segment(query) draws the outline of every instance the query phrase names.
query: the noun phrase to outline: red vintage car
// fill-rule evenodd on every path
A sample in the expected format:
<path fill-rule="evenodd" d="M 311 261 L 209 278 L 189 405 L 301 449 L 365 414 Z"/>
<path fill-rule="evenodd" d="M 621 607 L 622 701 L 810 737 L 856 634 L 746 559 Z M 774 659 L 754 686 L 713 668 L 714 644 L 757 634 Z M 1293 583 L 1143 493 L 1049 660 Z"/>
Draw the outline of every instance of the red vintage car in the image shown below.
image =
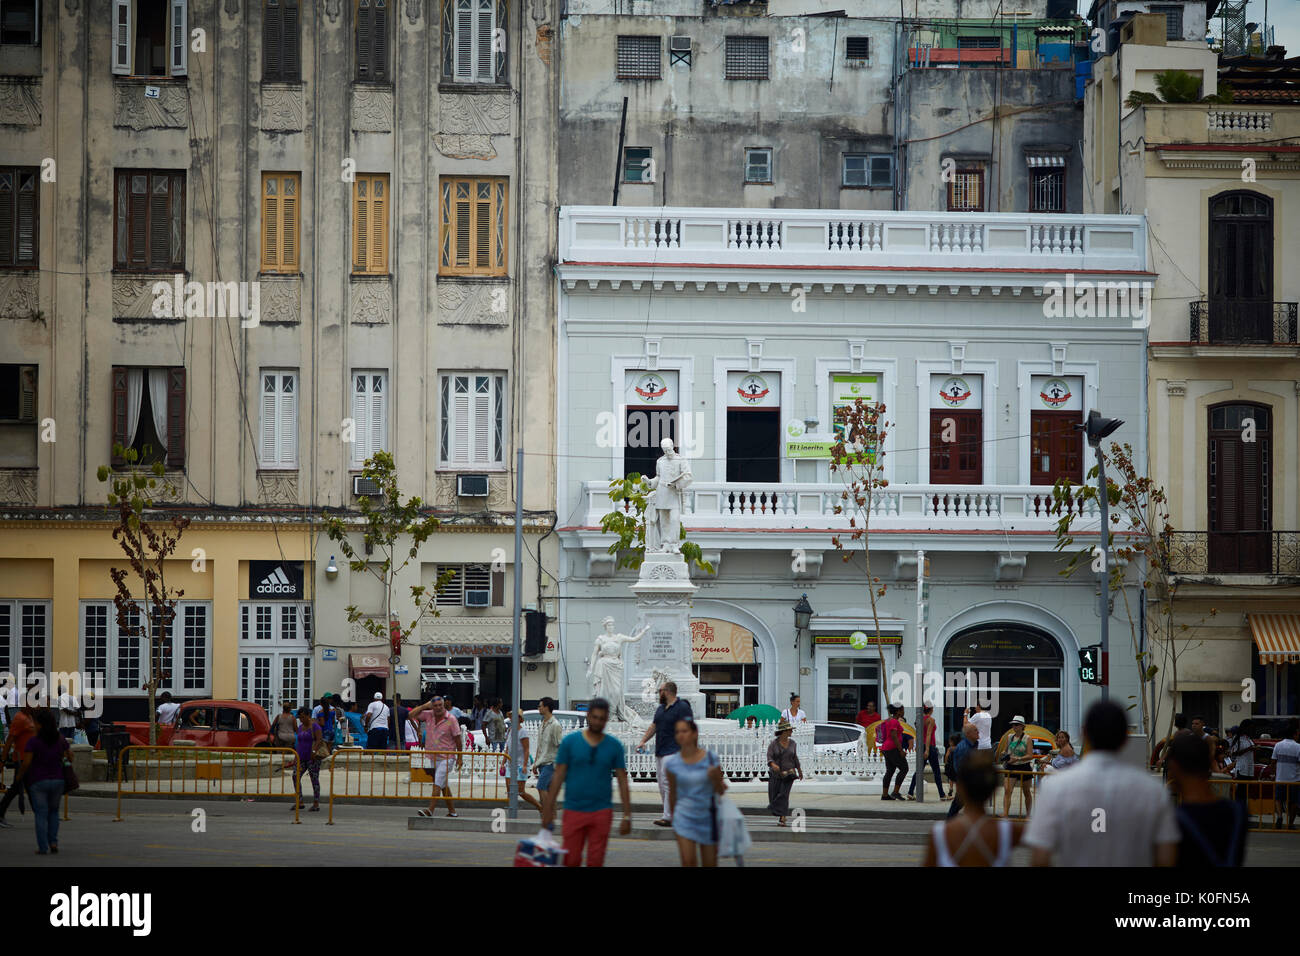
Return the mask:
<path fill-rule="evenodd" d="M 209 700 L 188 701 L 182 704 L 173 725 L 160 727 L 156 744 L 164 747 L 176 740 L 194 741 L 194 746 L 218 748 L 246 748 L 270 745 L 270 720 L 265 710 L 259 704 L 234 700 Z M 119 725 L 129 734 L 131 744 L 149 745 L 149 722 L 125 722 Z"/>

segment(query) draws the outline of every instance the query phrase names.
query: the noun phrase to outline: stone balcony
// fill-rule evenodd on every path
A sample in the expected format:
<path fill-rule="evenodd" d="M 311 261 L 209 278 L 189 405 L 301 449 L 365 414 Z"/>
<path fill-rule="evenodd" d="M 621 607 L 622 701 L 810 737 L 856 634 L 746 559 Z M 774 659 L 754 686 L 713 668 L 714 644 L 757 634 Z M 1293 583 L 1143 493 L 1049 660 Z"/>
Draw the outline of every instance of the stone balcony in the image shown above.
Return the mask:
<path fill-rule="evenodd" d="M 942 485 L 892 484 L 877 492 L 871 503 L 870 530 L 884 533 L 915 532 L 922 534 L 1024 532 L 1052 535 L 1061 516 L 1053 500 L 1051 486 Z M 682 519 L 688 534 L 698 541 L 701 534 L 738 531 L 787 531 L 850 532 L 850 514 L 836 514 L 836 506 L 844 503 L 845 486 L 840 483 L 792 483 L 694 482 L 686 492 Z M 608 495 L 608 482 L 596 480 L 584 483 L 583 527 L 599 529 L 602 517 L 615 509 Z M 1080 502 L 1081 520 L 1077 521 L 1078 531 L 1095 530 L 1100 521 L 1095 502 Z"/>
<path fill-rule="evenodd" d="M 1034 215 L 1019 213 L 959 213 L 821 210 L 569 206 L 561 209 L 559 248 L 561 274 L 568 287 L 611 277 L 610 267 L 654 268 L 653 281 L 674 281 L 673 269 L 753 270 L 754 285 L 783 282 L 782 269 L 800 270 L 799 281 L 809 284 L 844 284 L 847 275 L 868 286 L 874 270 L 890 274 L 889 287 L 911 285 L 930 276 L 963 272 L 962 284 L 1032 285 L 1036 274 L 1066 272 L 1142 272 L 1146 267 L 1146 233 L 1141 216 Z M 636 289 L 641 283 L 630 268 L 622 271 Z M 1006 277 L 1019 271 L 1029 280 L 1012 284 Z"/>

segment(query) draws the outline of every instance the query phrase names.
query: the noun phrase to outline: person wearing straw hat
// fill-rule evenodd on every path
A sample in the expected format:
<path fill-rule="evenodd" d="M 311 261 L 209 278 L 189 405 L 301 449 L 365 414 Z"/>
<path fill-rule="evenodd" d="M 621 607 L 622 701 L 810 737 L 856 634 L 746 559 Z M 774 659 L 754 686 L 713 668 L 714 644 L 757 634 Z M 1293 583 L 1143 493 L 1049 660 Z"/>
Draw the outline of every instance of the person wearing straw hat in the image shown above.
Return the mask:
<path fill-rule="evenodd" d="M 775 729 L 775 737 L 767 751 L 767 761 L 769 769 L 769 812 L 779 817 L 778 826 L 786 826 L 786 819 L 789 814 L 789 797 L 794 781 L 803 777 L 796 744 L 792 738 L 794 727 L 788 719 L 782 718 Z"/>
<path fill-rule="evenodd" d="M 1017 715 L 1012 718 L 1005 751 L 1002 758 L 1005 771 L 1003 818 L 1009 816 L 1009 812 L 1012 792 L 1018 779 L 1023 796 L 1025 816 L 1029 815 L 1032 805 L 1033 761 L 1035 757 L 1030 739 L 1026 733 L 1026 725 L 1023 716 Z"/>

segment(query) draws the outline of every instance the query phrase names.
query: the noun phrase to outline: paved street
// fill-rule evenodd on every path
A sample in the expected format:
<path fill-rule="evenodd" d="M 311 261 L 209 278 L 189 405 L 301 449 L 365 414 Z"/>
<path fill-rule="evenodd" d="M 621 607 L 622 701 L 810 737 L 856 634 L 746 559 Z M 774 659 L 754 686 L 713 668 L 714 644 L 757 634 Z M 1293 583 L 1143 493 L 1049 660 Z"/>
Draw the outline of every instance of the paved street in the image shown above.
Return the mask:
<path fill-rule="evenodd" d="M 124 802 L 124 820 L 114 822 L 114 802 L 105 799 L 73 798 L 70 819 L 62 825 L 59 856 L 35 857 L 31 817 L 10 813 L 15 829 L 0 831 L 0 857 L 14 865 L 50 867 L 146 866 L 406 865 L 509 866 L 517 836 L 483 831 L 408 830 L 414 806 L 337 806 L 335 826 L 326 826 L 326 812 L 302 814 L 302 824 L 294 825 L 287 803 L 247 803 L 136 799 Z M 854 866 L 913 865 L 921 861 L 921 843 L 897 844 L 800 841 L 795 833 L 786 843 L 756 842 L 745 862 L 751 866 Z M 676 846 L 668 839 L 615 839 L 606 862 L 612 866 L 675 866 Z M 1249 866 L 1284 866 L 1300 864 L 1300 834 L 1252 834 L 1246 861 Z M 811 816 L 810 830 L 833 823 L 854 837 L 922 831 L 927 826 L 924 820 L 823 818 Z M 774 828 L 770 820 L 749 815 L 748 822 L 755 835 Z M 199 808 L 205 812 L 206 832 L 193 833 L 191 812 Z M 463 810 L 463 822 L 488 820 L 487 809 Z M 1026 865 L 1029 854 L 1021 849 L 1013 858 L 1015 865 Z M 521 811 L 521 820 L 530 823 L 537 817 L 532 809 Z M 642 814 L 641 824 L 649 823 L 650 814 Z"/>

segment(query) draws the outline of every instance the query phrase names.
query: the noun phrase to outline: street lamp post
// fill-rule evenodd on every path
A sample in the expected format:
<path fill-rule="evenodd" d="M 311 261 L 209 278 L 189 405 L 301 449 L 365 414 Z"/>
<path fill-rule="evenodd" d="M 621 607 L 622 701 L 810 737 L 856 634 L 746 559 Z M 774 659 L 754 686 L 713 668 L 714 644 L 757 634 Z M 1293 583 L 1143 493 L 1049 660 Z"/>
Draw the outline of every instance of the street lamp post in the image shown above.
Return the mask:
<path fill-rule="evenodd" d="M 1080 427 L 1084 430 L 1088 443 L 1096 452 L 1098 465 L 1098 486 L 1100 507 L 1102 563 L 1100 590 L 1100 628 L 1102 681 L 1101 686 L 1102 699 L 1107 700 L 1109 696 L 1108 678 L 1109 622 L 1110 611 L 1109 590 L 1109 559 L 1108 486 L 1105 472 L 1104 455 L 1100 447 L 1101 442 L 1125 423 L 1120 420 L 1105 418 L 1094 408 L 1089 414 L 1087 421 Z"/>
<path fill-rule="evenodd" d="M 803 593 L 800 599 L 793 608 L 796 633 L 795 639 L 797 676 L 796 685 L 802 695 L 802 675 L 801 656 L 798 652 L 799 642 L 799 636 L 808 630 L 814 611 L 807 598 L 807 594 Z"/>

